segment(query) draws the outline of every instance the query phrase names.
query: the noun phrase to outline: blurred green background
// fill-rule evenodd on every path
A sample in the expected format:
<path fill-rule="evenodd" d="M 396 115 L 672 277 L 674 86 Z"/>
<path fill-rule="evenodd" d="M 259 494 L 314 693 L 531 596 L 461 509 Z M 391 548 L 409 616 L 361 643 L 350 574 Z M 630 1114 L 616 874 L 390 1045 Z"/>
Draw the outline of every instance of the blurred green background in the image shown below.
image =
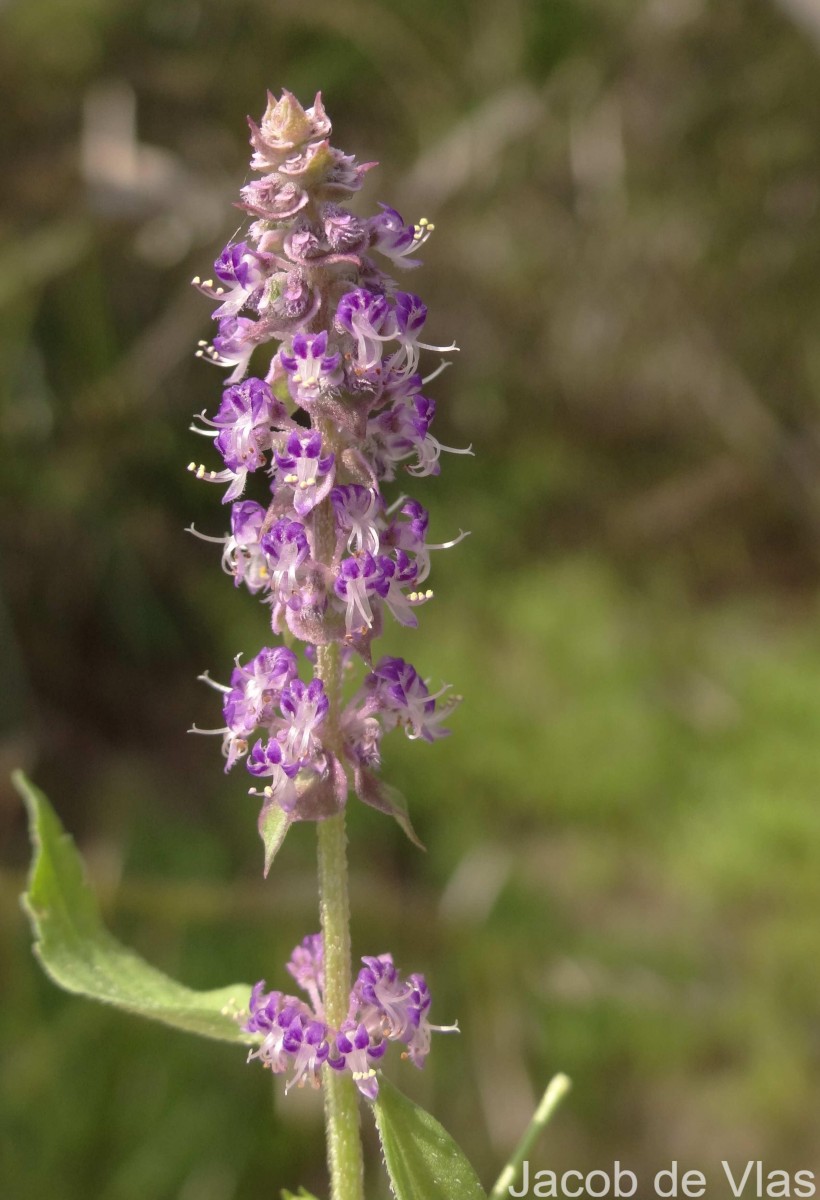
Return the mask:
<path fill-rule="evenodd" d="M 189 723 L 214 724 L 214 697 L 194 679 L 207 666 L 217 678 L 266 640 L 264 609 L 220 575 L 217 551 L 183 534 L 185 524 L 221 534 L 219 492 L 194 483 L 184 467 L 200 446 L 187 430 L 191 412 L 216 406 L 222 376 L 192 357 L 209 326 L 209 305 L 189 286 L 237 227 L 231 204 L 248 168 L 244 115 L 261 113 L 266 87 L 325 97 L 339 147 L 380 163 L 356 206 L 364 214 L 381 199 L 438 227 L 411 285 L 429 301 L 431 340 L 457 340 L 463 352 L 435 386 L 441 440 L 477 449 L 413 490 L 431 508 L 433 541 L 472 529 L 469 540 L 433 563 L 437 596 L 414 633 L 389 632 L 384 644 L 466 695 L 446 743 L 391 745 L 384 773 L 408 795 L 427 856 L 371 810 L 351 810 L 355 952 L 392 950 L 403 968 L 428 972 L 439 1021 L 461 1020 L 462 1037 L 440 1039 L 423 1075 L 396 1063 L 391 1076 L 445 1121 L 490 1185 L 551 1072 L 567 1070 L 576 1086 L 533 1164 L 592 1169 L 619 1159 L 643 1176 L 675 1159 L 717 1181 L 720 1159 L 819 1172 L 820 1030 L 820 624 L 820 7 L 815 0 L 445 0 L 7 0 L 0 12 L 0 74 L 3 201 L 0 259 L 0 428 L 3 440 L 1 761 L 31 771 L 80 843 L 112 927 L 155 963 L 195 987 L 279 976 L 290 946 L 316 926 L 312 828 L 294 830 L 266 885 L 246 781 L 222 775 L 217 743 L 186 736 Z M 28 856 L 23 814 L 2 772 L 2 1176 L 12 1200 L 244 1200 L 301 1183 L 325 1195 L 320 1106 L 314 1094 L 289 1096 L 238 1053 L 63 996 L 38 973 L 17 901 Z M 368 1194 L 387 1196 L 376 1172 Z"/>

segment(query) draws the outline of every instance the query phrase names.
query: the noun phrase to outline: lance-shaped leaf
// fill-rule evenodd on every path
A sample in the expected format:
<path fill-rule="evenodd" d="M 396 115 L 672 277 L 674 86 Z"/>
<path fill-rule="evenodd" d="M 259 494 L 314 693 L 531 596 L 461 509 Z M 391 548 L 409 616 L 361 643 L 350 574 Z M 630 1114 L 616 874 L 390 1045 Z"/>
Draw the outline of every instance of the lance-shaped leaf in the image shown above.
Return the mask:
<path fill-rule="evenodd" d="M 18 771 L 13 780 L 28 809 L 34 855 L 28 890 L 21 899 L 35 935 L 35 952 L 48 976 L 63 989 L 202 1036 L 235 1043 L 252 1044 L 259 1039 L 242 1031 L 234 1016 L 244 1007 L 251 988 L 243 984 L 203 992 L 192 990 L 163 974 L 123 946 L 103 925 L 95 897 L 86 881 L 83 861 L 45 796 Z"/>
<path fill-rule="evenodd" d="M 472 1167 L 461 1150 L 440 1124 L 429 1114 L 411 1101 L 385 1079 L 380 1077 L 378 1094 L 373 1107 L 386 1165 L 396 1200 L 486 1200 L 486 1195 Z"/>

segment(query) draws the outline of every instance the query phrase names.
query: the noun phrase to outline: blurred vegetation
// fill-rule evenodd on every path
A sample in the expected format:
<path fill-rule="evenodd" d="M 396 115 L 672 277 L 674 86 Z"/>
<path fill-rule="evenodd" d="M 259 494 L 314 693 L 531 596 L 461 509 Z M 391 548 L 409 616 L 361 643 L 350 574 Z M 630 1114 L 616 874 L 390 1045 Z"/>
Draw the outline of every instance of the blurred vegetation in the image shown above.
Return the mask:
<path fill-rule="evenodd" d="M 218 746 L 185 736 L 189 723 L 213 724 L 213 699 L 194 679 L 206 665 L 220 678 L 238 649 L 251 654 L 265 638 L 264 611 L 226 585 L 211 550 L 183 534 L 185 524 L 220 533 L 219 495 L 189 479 L 190 412 L 215 405 L 221 377 L 191 356 L 208 326 L 207 304 L 189 287 L 235 228 L 230 206 L 246 171 L 245 114 L 262 111 L 265 87 L 324 94 L 339 146 L 384 165 L 370 176 L 360 212 L 382 199 L 439 227 L 413 283 L 429 302 L 434 339 L 456 336 L 463 353 L 437 384 L 442 441 L 476 446 L 476 460 L 447 459 L 442 480 L 421 482 L 436 541 L 469 527 L 474 536 L 433 566 L 437 597 L 414 634 L 390 632 L 388 645 L 466 695 L 448 742 L 391 746 L 385 771 L 409 796 L 426 857 L 372 811 L 351 812 L 355 947 L 428 972 L 441 1020 L 459 1016 L 464 1035 L 440 1041 L 424 1075 L 393 1077 L 442 1118 L 490 1183 L 550 1073 L 566 1069 L 577 1085 L 537 1163 L 590 1169 L 618 1159 L 643 1174 L 675 1159 L 714 1175 L 722 1158 L 818 1171 L 820 1020 L 819 838 L 820 294 L 820 26 L 815 5 L 788 0 L 751 5 L 713 0 L 448 0 L 311 0 L 119 0 L 6 0 L 0 42 L 4 203 L 0 255 L 0 425 L 4 446 L 0 628 L 4 650 L 1 761 L 32 771 L 82 845 L 114 929 L 153 961 L 195 987 L 278 974 L 288 949 L 315 924 L 312 829 L 295 829 L 267 884 L 244 781 L 221 776 Z M 2 1175 L 14 1200 L 235 1200 L 299 1183 L 324 1194 L 319 1105 L 312 1094 L 287 1098 L 227 1047 L 200 1043 L 61 995 L 38 973 L 16 903 L 27 854 L 21 806 L 1 783 L 3 976 Z"/>

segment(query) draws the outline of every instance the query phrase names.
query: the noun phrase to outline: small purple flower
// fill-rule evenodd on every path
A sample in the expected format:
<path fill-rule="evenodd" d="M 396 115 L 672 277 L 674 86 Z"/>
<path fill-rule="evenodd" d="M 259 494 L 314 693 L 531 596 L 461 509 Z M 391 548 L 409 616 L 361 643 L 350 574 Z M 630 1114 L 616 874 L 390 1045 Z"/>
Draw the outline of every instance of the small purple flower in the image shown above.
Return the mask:
<path fill-rule="evenodd" d="M 298 405 L 308 405 L 322 395 L 337 389 L 344 379 L 341 367 L 341 354 L 337 352 L 328 353 L 328 336 L 326 330 L 316 335 L 297 333 L 293 338 L 291 355 L 281 348 L 279 352 L 279 361 L 287 373 L 291 396 Z"/>
<path fill-rule="evenodd" d="M 288 760 L 303 765 L 311 764 L 322 751 L 322 743 L 315 730 L 324 722 L 330 705 L 321 680 L 315 679 L 308 684 L 294 678 L 283 690 L 280 700 L 280 706 L 285 724 L 280 734 Z"/>
<path fill-rule="evenodd" d="M 387 583 L 387 589 L 384 595 L 385 603 L 399 623 L 406 626 L 415 627 L 418 622 L 411 608 L 432 598 L 432 591 L 421 592 L 417 590 L 419 570 L 417 563 L 403 550 L 395 550 L 392 558 L 386 555 L 380 555 L 378 560 L 380 564 L 383 576 Z M 413 589 L 405 595 L 405 588 Z"/>
<path fill-rule="evenodd" d="M 230 689 L 225 693 L 223 701 L 223 711 L 228 728 L 234 733 L 248 736 L 259 726 L 270 728 L 277 715 L 276 711 L 282 690 L 296 675 L 297 669 L 296 657 L 292 650 L 283 647 L 269 648 L 265 647 L 245 665 L 237 663 L 232 673 Z"/>
<path fill-rule="evenodd" d="M 277 602 L 287 603 L 298 588 L 298 570 L 309 557 L 310 551 L 305 527 L 301 522 L 284 518 L 277 522 L 262 536 L 260 545 L 268 560 L 270 575 L 269 587 Z"/>
<path fill-rule="evenodd" d="M 359 1092 L 372 1102 L 378 1094 L 378 1081 L 373 1063 L 378 1061 L 384 1054 L 386 1048 L 382 1040 L 375 1040 L 364 1025 L 346 1021 L 342 1026 L 336 1036 L 333 1052 L 328 1059 L 328 1065 L 336 1071 L 346 1070 L 350 1071 Z"/>
<path fill-rule="evenodd" d="M 385 296 L 360 288 L 342 295 L 337 306 L 335 324 L 340 331 L 349 333 L 356 340 L 356 366 L 358 370 L 370 371 L 382 362 L 383 343 L 396 337 L 396 326 L 394 314 Z"/>
<path fill-rule="evenodd" d="M 219 319 L 219 331 L 211 347 L 203 345 L 197 353 L 216 365 L 235 368 L 226 381 L 230 384 L 239 381 L 246 372 L 250 358 L 256 346 L 268 338 L 267 327 L 264 322 L 255 322 L 246 317 L 228 316 Z"/>
<path fill-rule="evenodd" d="M 333 485 L 334 473 L 334 454 L 322 455 L 322 437 L 317 431 L 303 432 L 293 432 L 288 438 L 284 453 L 276 452 L 275 459 L 283 483 L 294 488 L 293 508 L 300 517 L 307 515 L 328 493 Z"/>
<path fill-rule="evenodd" d="M 383 534 L 382 541 L 384 546 L 404 551 L 412 555 L 418 569 L 415 585 L 419 585 L 429 576 L 430 566 L 430 551 L 453 548 L 469 534 L 461 530 L 457 537 L 447 542 L 432 544 L 425 541 L 429 520 L 429 515 L 426 509 L 417 501 L 410 499 L 403 504 L 398 513 L 408 519 L 403 521 L 396 517 L 391 522 Z"/>
<path fill-rule="evenodd" d="M 454 343 L 448 346 L 436 346 L 418 341 L 427 316 L 427 308 L 417 295 L 397 291 L 395 298 L 395 307 L 396 337 L 402 349 L 390 360 L 393 369 L 412 376 L 417 370 L 420 350 L 425 349 L 445 353 L 459 349 Z M 405 358 L 405 365 L 401 365 L 402 353 Z"/>
<path fill-rule="evenodd" d="M 264 745 L 261 739 L 256 742 L 247 759 L 246 766 L 249 773 L 258 778 L 269 776 L 277 779 L 280 772 L 292 778 L 298 771 L 298 764 L 288 762 L 281 745 L 275 738 L 270 738 Z"/>
<path fill-rule="evenodd" d="M 294 949 L 286 968 L 297 984 L 308 993 L 315 1013 L 320 1018 L 323 1014 L 324 974 L 324 957 L 322 934 L 313 934 L 305 937 L 300 945 Z"/>
<path fill-rule="evenodd" d="M 388 729 L 401 724 L 410 740 L 421 737 L 429 743 L 448 734 L 449 730 L 442 728 L 440 723 L 452 709 L 455 700 L 437 709 L 436 700 L 447 691 L 446 687 L 431 695 L 427 686 L 412 666 L 403 659 L 386 656 L 379 661 L 372 673 L 366 677 L 363 687 L 369 693 Z"/>
<path fill-rule="evenodd" d="M 246 758 L 246 768 L 251 775 L 259 779 L 266 778 L 270 780 L 261 793 L 251 788 L 250 795 L 262 795 L 265 799 L 265 807 L 271 804 L 276 804 L 286 813 L 292 812 L 298 799 L 297 793 L 292 781 L 299 769 L 299 765 L 288 761 L 280 743 L 274 738 L 270 738 L 267 742 L 257 741 Z"/>
<path fill-rule="evenodd" d="M 252 249 L 244 242 L 228 243 L 214 264 L 214 271 L 219 283 L 216 287 L 212 280 L 201 281 L 197 275 L 192 282 L 202 293 L 221 302 L 213 315 L 217 319 L 238 314 L 244 306 L 257 307 L 266 282 L 269 265 L 269 256 Z"/>
<path fill-rule="evenodd" d="M 251 1033 L 269 1033 L 286 1000 L 283 993 L 277 991 L 265 992 L 265 981 L 261 980 L 253 987 L 249 1003 L 249 1019 L 243 1025 L 244 1030 Z"/>
<path fill-rule="evenodd" d="M 417 394 L 397 401 L 368 422 L 368 444 L 377 475 L 387 481 L 394 479 L 396 465 L 415 455 L 416 463 L 406 467 L 409 474 L 419 477 L 440 474 L 439 459 L 442 451 L 459 454 L 473 454 L 472 447 L 462 449 L 445 446 L 428 432 L 435 413 L 435 402 L 421 395 Z"/>
<path fill-rule="evenodd" d="M 348 534 L 347 543 L 348 549 L 358 553 L 365 551 L 375 554 L 379 551 L 380 539 L 377 521 L 381 514 L 381 505 L 378 493 L 375 489 L 355 484 L 334 487 L 330 494 L 338 529 L 343 534 Z"/>
<path fill-rule="evenodd" d="M 271 435 L 274 427 L 288 420 L 284 407 L 274 398 L 268 385 L 260 379 L 250 378 L 225 390 L 218 414 L 212 419 L 200 418 L 216 430 L 215 445 L 222 457 L 228 470 L 233 473 L 235 482 L 225 499 L 232 499 L 243 490 L 247 474 L 265 466 L 271 447 Z"/>
<path fill-rule="evenodd" d="M 255 593 L 268 588 L 270 579 L 268 561 L 259 541 L 266 514 L 265 508 L 254 501 L 242 501 L 232 505 L 231 516 L 231 535 L 226 539 L 222 559 L 223 570 L 234 577 L 235 587 L 244 583 L 250 592 Z"/>
<path fill-rule="evenodd" d="M 361 1020 L 370 1028 L 378 1029 L 382 1035 L 390 1038 L 402 1039 L 415 1026 L 411 1011 L 414 995 L 414 988 L 400 978 L 390 953 L 379 956 L 363 958 L 364 967 L 359 971 L 353 991 L 360 1003 Z"/>
<path fill-rule="evenodd" d="M 322 1022 L 315 1020 L 308 1020 L 300 1016 L 289 1025 L 283 1040 L 283 1048 L 293 1059 L 293 1075 L 285 1087 L 286 1094 L 294 1084 L 300 1087 L 307 1083 L 317 1089 L 320 1085 L 319 1071 L 329 1054 L 329 1045 L 327 1039 L 327 1028 Z"/>
<path fill-rule="evenodd" d="M 385 597 L 389 590 L 389 581 L 385 577 L 381 561 L 371 553 L 365 552 L 360 555 L 342 560 L 334 587 L 336 595 L 346 602 L 346 627 L 348 634 L 372 626 L 374 615 L 369 600 L 371 596 Z"/>
<path fill-rule="evenodd" d="M 380 203 L 381 213 L 369 220 L 368 225 L 371 237 L 371 247 L 388 257 L 398 266 L 404 268 L 412 268 L 420 265 L 420 259 L 407 257 L 422 247 L 429 238 L 435 227 L 423 217 L 417 225 L 407 225 L 397 211 L 384 203 Z"/>

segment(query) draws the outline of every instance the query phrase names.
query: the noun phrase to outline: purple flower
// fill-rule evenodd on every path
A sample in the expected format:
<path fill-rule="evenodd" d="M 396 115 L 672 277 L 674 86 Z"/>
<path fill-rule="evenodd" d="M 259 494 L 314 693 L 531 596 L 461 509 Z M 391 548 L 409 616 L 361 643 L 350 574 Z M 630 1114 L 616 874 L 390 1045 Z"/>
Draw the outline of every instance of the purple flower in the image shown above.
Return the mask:
<path fill-rule="evenodd" d="M 387 589 L 384 595 L 385 603 L 400 624 L 415 627 L 418 622 L 411 608 L 432 598 L 432 591 L 421 592 L 417 590 L 419 570 L 417 563 L 403 550 L 396 550 L 392 558 L 386 555 L 380 555 L 379 560 L 384 578 L 387 582 Z M 413 589 L 405 596 L 405 588 Z"/>
<path fill-rule="evenodd" d="M 264 648 L 244 666 L 237 662 L 231 677 L 231 684 L 223 699 L 223 711 L 228 728 L 234 733 L 249 736 L 259 725 L 270 729 L 277 715 L 276 711 L 282 690 L 296 675 L 297 665 L 295 653 L 284 647 Z"/>
<path fill-rule="evenodd" d="M 341 354 L 337 352 L 328 353 L 328 336 L 326 330 L 316 335 L 297 333 L 292 340 L 292 353 L 288 354 L 282 347 L 279 352 L 279 361 L 287 373 L 290 392 L 295 402 L 303 406 L 308 405 L 318 397 L 334 390 L 342 383 Z"/>
<path fill-rule="evenodd" d="M 369 1028 L 377 1027 L 383 1035 L 391 1038 L 402 1039 L 414 1025 L 411 1010 L 414 988 L 400 978 L 390 953 L 379 956 L 362 958 L 364 966 L 359 972 L 353 990 L 361 1005 L 360 1011 L 361 1019 Z"/>
<path fill-rule="evenodd" d="M 284 453 L 276 452 L 275 459 L 283 483 L 294 488 L 293 502 L 296 513 L 300 516 L 305 516 L 324 499 L 333 485 L 334 471 L 334 454 L 322 455 L 322 438 L 318 432 L 292 432 L 287 441 Z"/>
<path fill-rule="evenodd" d="M 381 363 L 383 343 L 396 337 L 396 327 L 394 314 L 385 296 L 361 288 L 344 294 L 337 305 L 335 323 L 340 331 L 349 333 L 356 341 L 356 366 L 358 370 L 369 371 Z"/>
<path fill-rule="evenodd" d="M 442 353 L 453 351 L 459 349 L 454 343 L 448 346 L 436 346 L 418 341 L 418 339 L 427 317 L 427 308 L 418 296 L 409 293 L 397 292 L 395 298 L 396 337 L 402 349 L 391 359 L 391 367 L 407 375 L 412 375 L 417 371 L 420 349 L 426 349 Z M 401 361 L 403 355 L 405 360 L 403 367 Z"/>
<path fill-rule="evenodd" d="M 365 1026 L 351 1021 L 343 1024 L 336 1036 L 333 1051 L 328 1059 L 328 1065 L 336 1071 L 346 1070 L 350 1071 L 359 1092 L 372 1102 L 378 1094 L 378 1081 L 373 1063 L 378 1061 L 384 1054 L 386 1047 L 383 1042 L 372 1037 Z"/>
<path fill-rule="evenodd" d="M 298 772 L 298 764 L 288 762 L 281 745 L 275 738 L 270 738 L 264 745 L 261 739 L 256 742 L 247 759 L 246 766 L 249 773 L 258 778 L 269 776 L 277 779 L 280 773 L 292 777 Z"/>
<path fill-rule="evenodd" d="M 399 515 L 409 518 L 403 521 L 395 517 L 384 532 L 382 538 L 383 545 L 411 554 L 417 567 L 416 585 L 422 584 L 429 574 L 430 568 L 430 551 L 451 548 L 468 536 L 468 532 L 460 531 L 458 536 L 445 543 L 429 543 L 425 541 L 429 520 L 429 515 L 426 509 L 417 501 L 410 499 L 403 504 L 399 511 Z"/>
<path fill-rule="evenodd" d="M 255 501 L 242 501 L 232 505 L 231 516 L 231 535 L 226 539 L 222 560 L 223 569 L 234 577 L 235 587 L 243 583 L 253 593 L 268 589 L 270 577 L 268 561 L 259 541 L 266 514 L 265 509 Z"/>
<path fill-rule="evenodd" d="M 298 570 L 309 557 L 310 551 L 305 527 L 301 522 L 284 518 L 275 523 L 262 537 L 260 545 L 267 558 L 270 575 L 269 587 L 276 601 L 288 603 L 298 587 Z"/>
<path fill-rule="evenodd" d="M 322 743 L 316 732 L 327 716 L 329 704 L 322 680 L 314 679 L 307 685 L 298 679 L 293 679 L 282 692 L 280 706 L 285 723 L 281 734 L 288 759 L 301 765 L 309 765 L 322 751 Z"/>
<path fill-rule="evenodd" d="M 365 551 L 375 554 L 379 551 L 380 538 L 377 526 L 377 521 L 381 514 L 380 498 L 376 490 L 356 484 L 333 487 L 330 496 L 338 529 L 343 534 L 348 534 L 347 548 L 358 553 Z"/>
<path fill-rule="evenodd" d="M 246 767 L 249 773 L 256 778 L 267 778 L 271 781 L 265 786 L 261 794 L 265 798 L 265 809 L 271 804 L 276 804 L 286 813 L 292 812 L 298 799 L 297 792 L 292 781 L 299 769 L 299 765 L 288 761 L 280 743 L 274 738 L 270 738 L 267 742 L 257 741 L 246 758 Z M 256 789 L 251 789 L 249 794 L 256 795 L 260 794 Z"/>
<path fill-rule="evenodd" d="M 219 331 L 211 347 L 202 342 L 197 355 L 219 366 L 235 368 L 228 378 L 228 384 L 237 382 L 246 372 L 250 358 L 255 348 L 267 338 L 267 328 L 264 322 L 255 322 L 246 317 L 226 316 L 219 319 Z"/>
<path fill-rule="evenodd" d="M 366 677 L 363 688 L 369 694 L 387 729 L 400 724 L 411 739 L 420 738 L 430 742 L 448 734 L 449 730 L 442 728 L 440 723 L 449 713 L 457 701 L 452 701 L 437 709 L 436 700 L 447 691 L 447 687 L 432 695 L 413 667 L 403 659 L 388 656 L 381 659 L 371 674 Z"/>
<path fill-rule="evenodd" d="M 269 256 L 252 249 L 244 242 L 228 243 L 214 264 L 214 272 L 220 283 L 215 287 L 212 280 L 201 281 L 197 275 L 192 282 L 202 293 L 221 302 L 213 315 L 217 319 L 238 314 L 244 306 L 257 307 L 266 282 L 269 265 Z"/>
<path fill-rule="evenodd" d="M 315 1013 L 320 1017 L 323 1013 L 324 973 L 324 956 L 322 934 L 313 934 L 305 937 L 300 945 L 294 949 L 286 968 L 297 984 L 309 994 Z"/>
<path fill-rule="evenodd" d="M 271 436 L 274 427 L 288 420 L 284 407 L 274 398 L 268 385 L 259 379 L 251 378 L 226 390 L 217 414 L 213 419 L 200 418 L 216 430 L 215 444 L 235 482 L 226 496 L 226 500 L 232 499 L 243 490 L 247 474 L 264 466 L 272 445 Z"/>
<path fill-rule="evenodd" d="M 292 1056 L 294 1073 L 285 1088 L 286 1094 L 294 1084 L 301 1087 L 307 1082 L 316 1089 L 320 1086 L 319 1071 L 329 1054 L 329 1045 L 327 1039 L 327 1029 L 323 1022 L 315 1020 L 308 1020 L 301 1016 L 292 1022 L 285 1033 L 282 1044 L 285 1052 Z"/>
<path fill-rule="evenodd" d="M 399 213 L 388 205 L 380 203 L 381 213 L 369 220 L 368 225 L 371 237 L 371 247 L 388 257 L 399 267 L 412 268 L 420 265 L 420 260 L 408 257 L 423 246 L 435 227 L 423 217 L 417 225 L 407 225 Z"/>
<path fill-rule="evenodd" d="M 473 454 L 472 447 L 461 449 L 445 446 L 428 432 L 435 413 L 435 402 L 421 395 L 417 394 L 397 401 L 368 422 L 368 446 L 377 475 L 387 481 L 394 479 L 396 465 L 415 455 L 416 462 L 406 468 L 409 474 L 419 477 L 440 474 L 439 459 L 442 451 L 459 454 Z"/>
<path fill-rule="evenodd" d="M 380 559 L 366 552 L 360 555 L 345 559 L 340 563 L 338 575 L 334 585 L 335 594 L 346 602 L 346 627 L 348 634 L 372 626 L 374 614 L 368 598 L 372 596 L 386 596 L 389 589 L 389 581 L 385 577 Z"/>

